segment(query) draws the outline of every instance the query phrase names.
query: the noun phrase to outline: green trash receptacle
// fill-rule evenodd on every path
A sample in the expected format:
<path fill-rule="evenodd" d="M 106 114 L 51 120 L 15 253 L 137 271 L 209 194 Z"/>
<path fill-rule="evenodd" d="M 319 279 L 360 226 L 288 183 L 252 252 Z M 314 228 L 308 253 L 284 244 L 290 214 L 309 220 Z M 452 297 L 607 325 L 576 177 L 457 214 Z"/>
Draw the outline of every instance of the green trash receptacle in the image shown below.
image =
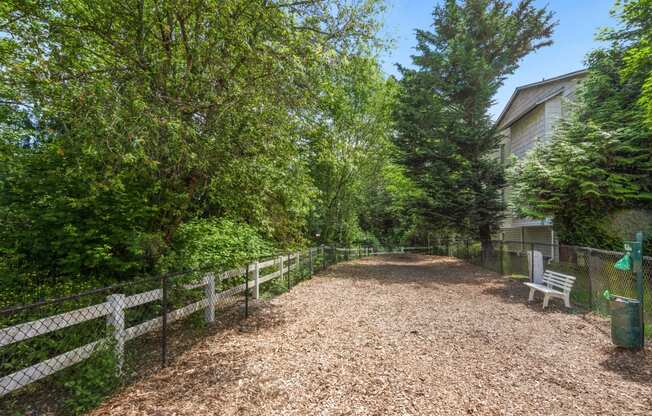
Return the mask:
<path fill-rule="evenodd" d="M 611 318 L 611 330 L 612 340 L 615 345 L 626 348 L 634 349 L 641 348 L 643 344 L 643 337 L 641 321 L 641 305 L 639 300 L 615 295 L 609 295 L 609 306 Z"/>

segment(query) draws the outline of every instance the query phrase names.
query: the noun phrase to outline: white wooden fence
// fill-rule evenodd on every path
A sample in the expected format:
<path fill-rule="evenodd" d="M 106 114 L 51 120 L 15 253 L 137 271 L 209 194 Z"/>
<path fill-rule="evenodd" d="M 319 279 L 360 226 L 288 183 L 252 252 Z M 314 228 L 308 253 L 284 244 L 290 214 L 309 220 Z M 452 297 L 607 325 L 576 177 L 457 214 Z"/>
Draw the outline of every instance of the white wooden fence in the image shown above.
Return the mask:
<path fill-rule="evenodd" d="M 162 317 L 155 318 L 125 329 L 125 310 L 162 299 L 163 293 L 162 288 L 127 296 L 123 294 L 113 294 L 107 297 L 106 302 L 6 328 L 0 330 L 0 348 L 5 346 L 59 330 L 94 319 L 105 317 L 113 338 L 100 339 L 0 378 L 0 397 L 87 359 L 102 345 L 106 345 L 107 341 L 113 341 L 116 356 L 120 369 L 123 364 L 125 342 L 160 328 L 162 324 Z M 215 291 L 215 274 L 210 272 L 205 274 L 201 280 L 182 286 L 186 289 L 204 288 L 204 297 L 200 300 L 167 313 L 167 323 L 174 322 L 200 310 L 204 309 L 204 317 L 207 322 L 214 322 L 216 303 L 220 300 L 244 292 L 245 286 L 253 290 L 253 297 L 257 299 L 260 295 L 260 285 L 299 267 L 299 260 L 301 253 L 297 252 L 261 262 L 256 261 L 247 266 L 252 278 L 247 277 L 246 282 L 220 292 Z M 239 268 L 218 274 L 220 280 L 245 274 L 246 268 Z M 311 272 L 313 265 L 312 258 L 316 254 L 324 256 L 324 247 L 308 249 Z M 274 266 L 276 270 L 263 275 L 260 271 Z"/>
<path fill-rule="evenodd" d="M 125 328 L 125 310 L 163 299 L 163 289 L 155 289 L 149 291 L 131 295 L 113 294 L 107 297 L 106 302 L 6 328 L 0 330 L 0 348 L 82 323 L 87 321 L 104 317 L 112 337 L 100 339 L 43 361 L 0 378 L 0 397 L 87 359 L 99 348 L 112 341 L 119 369 L 123 366 L 125 342 L 162 327 L 163 318 L 159 317 Z M 247 282 L 216 293 L 216 275 L 211 272 L 206 273 L 202 279 L 183 286 L 186 289 L 204 288 L 204 297 L 200 300 L 167 313 L 166 318 L 168 324 L 203 309 L 205 322 L 214 323 L 216 304 L 219 300 L 244 292 L 245 288 L 253 289 L 253 298 L 258 299 L 260 295 L 260 285 L 299 267 L 301 252 L 285 255 L 261 262 L 256 261 L 247 266 L 252 278 L 247 277 Z M 386 254 L 391 251 L 374 251 L 368 247 L 351 249 L 322 247 L 307 249 L 311 275 L 313 271 L 313 255 L 321 256 L 323 265 L 326 261 L 326 249 L 345 254 L 349 258 Z M 218 274 L 217 278 L 221 280 L 245 274 L 247 268 L 243 267 Z M 427 247 L 401 247 L 396 251 L 401 252 L 423 249 Z M 260 272 L 271 267 L 276 269 L 264 275 Z"/>

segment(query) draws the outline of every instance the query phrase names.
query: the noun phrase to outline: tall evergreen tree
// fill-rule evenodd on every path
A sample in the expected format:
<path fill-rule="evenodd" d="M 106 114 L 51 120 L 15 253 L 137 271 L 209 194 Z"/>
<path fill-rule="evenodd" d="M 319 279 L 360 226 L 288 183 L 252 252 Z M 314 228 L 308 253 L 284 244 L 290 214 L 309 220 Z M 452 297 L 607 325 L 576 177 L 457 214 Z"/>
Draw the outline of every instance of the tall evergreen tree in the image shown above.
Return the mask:
<path fill-rule="evenodd" d="M 559 237 L 562 242 L 580 245 L 618 249 L 622 248 L 622 242 L 614 233 L 611 214 L 645 210 L 652 212 L 652 122 L 649 103 L 651 95 L 652 52 L 643 46 L 650 37 L 642 16 L 652 17 L 652 3 L 646 0 L 627 1 L 620 17 L 623 23 L 619 29 L 604 32 L 602 38 L 612 42 L 608 48 L 594 50 L 587 57 L 588 74 L 578 94 L 579 98 L 570 117 L 562 122 L 548 145 L 538 147 L 510 170 L 511 193 L 510 202 L 517 214 L 538 218 L 552 217 Z M 631 219 L 633 223 L 644 224 L 645 216 L 640 220 Z"/>
<path fill-rule="evenodd" d="M 648 126 L 652 126 L 652 0 L 619 0 L 617 4 L 620 8 L 615 8 L 613 14 L 618 14 L 622 24 L 620 29 L 609 31 L 605 34 L 605 38 L 610 39 L 622 47 L 626 46 L 626 50 L 621 71 L 623 79 L 642 78 L 641 92 L 638 102 L 644 111 L 644 120 Z"/>
<path fill-rule="evenodd" d="M 413 57 L 414 69 L 400 67 L 403 78 L 401 82 L 402 90 L 396 112 L 398 134 L 395 141 L 405 153 L 404 162 L 413 178 L 423 187 L 427 194 L 422 207 L 423 214 L 433 226 L 447 228 L 457 233 L 480 238 L 486 246 L 490 246 L 491 235 L 498 225 L 503 207 L 498 194 L 504 182 L 502 168 L 495 160 L 494 155 L 499 142 L 499 135 L 489 114 L 494 95 L 506 77 L 517 69 L 519 60 L 532 51 L 551 44 L 550 38 L 555 24 L 552 13 L 545 8 L 536 8 L 531 0 L 522 0 L 515 5 L 503 0 L 448 0 L 434 9 L 433 31 L 417 30 L 417 54 Z"/>

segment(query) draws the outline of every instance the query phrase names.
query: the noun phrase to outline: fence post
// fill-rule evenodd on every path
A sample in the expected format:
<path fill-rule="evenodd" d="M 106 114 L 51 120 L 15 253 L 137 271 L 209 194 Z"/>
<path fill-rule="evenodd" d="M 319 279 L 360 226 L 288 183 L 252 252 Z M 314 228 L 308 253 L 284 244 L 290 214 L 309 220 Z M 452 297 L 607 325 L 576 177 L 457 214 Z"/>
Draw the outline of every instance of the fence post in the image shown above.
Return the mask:
<path fill-rule="evenodd" d="M 291 253 L 288 253 L 287 258 L 287 272 L 288 288 L 288 292 L 291 288 Z"/>
<path fill-rule="evenodd" d="M 278 258 L 279 266 L 279 276 L 282 280 L 284 274 L 283 267 L 283 261 L 284 263 L 283 257 L 281 254 Z"/>
<path fill-rule="evenodd" d="M 529 278 L 530 276 L 530 282 L 534 282 L 534 242 L 530 243 L 530 250 L 531 254 L 530 269 Z"/>
<path fill-rule="evenodd" d="M 124 294 L 115 294 L 107 297 L 110 310 L 111 311 L 107 318 L 107 324 L 112 331 L 115 344 L 115 352 L 118 370 L 121 373 L 124 361 L 125 327 L 124 313 L 126 298 Z"/>
<path fill-rule="evenodd" d="M 167 321 L 168 299 L 168 276 L 162 276 L 161 279 L 162 292 L 161 305 L 162 309 L 161 324 L 161 366 L 165 367 L 167 363 Z"/>
<path fill-rule="evenodd" d="M 249 293 L 249 262 L 247 262 L 244 275 L 245 293 L 245 319 L 248 318 L 248 313 Z"/>
<path fill-rule="evenodd" d="M 590 248 L 588 248 L 587 261 L 587 266 L 588 270 L 587 274 L 588 282 L 589 309 L 592 310 L 593 308 L 593 293 L 592 282 L 593 254 L 593 250 Z M 553 249 L 554 251 L 554 246 Z"/>
<path fill-rule="evenodd" d="M 259 299 L 260 295 L 260 284 L 259 280 L 260 270 L 259 264 L 260 264 L 258 259 L 257 258 L 254 264 L 254 286 L 255 284 L 254 297 L 255 299 Z"/>
<path fill-rule="evenodd" d="M 215 319 L 215 275 L 211 272 L 204 275 L 204 294 L 207 300 L 207 306 L 205 310 L 204 318 L 207 323 L 213 323 Z"/>
<path fill-rule="evenodd" d="M 309 268 L 310 276 L 312 276 L 314 272 L 313 267 L 313 248 L 310 248 L 309 251 Z"/>
<path fill-rule="evenodd" d="M 633 253 L 633 270 L 636 276 L 637 288 L 640 304 L 641 339 L 641 343 L 640 347 L 644 349 L 645 343 L 645 313 L 644 292 L 645 288 L 644 284 L 643 267 L 643 260 L 644 246 L 643 231 L 636 232 L 636 240 L 637 244 L 634 250 L 638 251 Z"/>
<path fill-rule="evenodd" d="M 503 256 L 504 258 L 503 249 L 503 241 L 500 241 L 499 246 L 499 271 L 501 276 L 504 275 Z"/>
<path fill-rule="evenodd" d="M 300 255 L 301 251 L 298 251 L 297 254 L 296 260 L 297 268 L 297 272 L 298 276 L 297 280 L 301 280 L 303 276 L 302 269 L 301 257 Z"/>
<path fill-rule="evenodd" d="M 322 261 L 321 266 L 322 266 L 321 269 L 324 270 L 325 270 L 326 266 L 325 251 L 323 244 L 320 248 L 320 252 Z"/>

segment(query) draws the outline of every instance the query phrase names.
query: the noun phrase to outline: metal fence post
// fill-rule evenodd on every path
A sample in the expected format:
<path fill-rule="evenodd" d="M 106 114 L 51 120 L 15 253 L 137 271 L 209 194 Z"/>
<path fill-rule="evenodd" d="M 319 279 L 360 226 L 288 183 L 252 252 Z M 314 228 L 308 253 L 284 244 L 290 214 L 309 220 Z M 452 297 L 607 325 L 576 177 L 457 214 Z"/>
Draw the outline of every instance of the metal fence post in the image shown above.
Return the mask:
<path fill-rule="evenodd" d="M 643 261 L 644 247 L 643 231 L 636 232 L 636 242 L 638 243 L 634 249 L 634 250 L 638 251 L 632 254 L 633 260 L 633 270 L 636 276 L 637 290 L 639 296 L 640 306 L 641 337 L 641 348 L 644 348 L 645 344 L 645 314 L 644 291 Z"/>
<path fill-rule="evenodd" d="M 255 299 L 259 299 L 260 295 L 260 284 L 259 280 L 260 274 L 259 260 L 257 258 L 254 264 L 254 286 L 255 284 L 254 297 Z"/>
<path fill-rule="evenodd" d="M 592 310 L 593 308 L 593 293 L 592 276 L 593 260 L 592 262 L 593 256 L 593 251 L 589 247 L 587 255 L 587 266 L 588 272 L 587 270 L 588 288 L 588 297 L 589 309 Z"/>
<path fill-rule="evenodd" d="M 314 273 L 313 266 L 313 248 L 310 248 L 309 251 L 309 271 L 311 277 Z"/>
<path fill-rule="evenodd" d="M 303 278 L 303 274 L 301 257 L 300 255 L 301 251 L 298 251 L 296 256 L 297 272 L 298 277 L 297 280 L 299 281 Z"/>
<path fill-rule="evenodd" d="M 534 282 L 534 243 L 530 243 L 530 250 L 531 254 L 530 259 L 531 257 L 530 266 L 530 271 L 529 275 L 530 279 L 530 282 Z"/>
<path fill-rule="evenodd" d="M 213 323 L 215 319 L 215 275 L 211 272 L 205 275 L 204 278 L 205 285 L 204 288 L 204 294 L 207 300 L 207 306 L 205 310 L 204 318 L 207 323 Z"/>
<path fill-rule="evenodd" d="M 107 297 L 110 310 L 111 311 L 107 318 L 107 326 L 109 326 L 112 331 L 114 342 L 115 353 L 118 371 L 122 372 L 124 361 L 124 347 L 126 334 L 125 333 L 125 315 L 124 313 L 126 298 L 124 294 L 115 294 Z"/>
<path fill-rule="evenodd" d="M 501 276 L 504 275 L 504 271 L 503 260 L 504 256 L 503 251 L 503 243 L 501 240 L 499 243 L 499 272 Z"/>
<path fill-rule="evenodd" d="M 168 299 L 168 284 L 169 284 L 167 276 L 162 276 L 161 280 L 162 292 L 161 305 L 162 309 L 161 324 L 161 366 L 164 367 L 167 365 L 167 321 Z"/>

